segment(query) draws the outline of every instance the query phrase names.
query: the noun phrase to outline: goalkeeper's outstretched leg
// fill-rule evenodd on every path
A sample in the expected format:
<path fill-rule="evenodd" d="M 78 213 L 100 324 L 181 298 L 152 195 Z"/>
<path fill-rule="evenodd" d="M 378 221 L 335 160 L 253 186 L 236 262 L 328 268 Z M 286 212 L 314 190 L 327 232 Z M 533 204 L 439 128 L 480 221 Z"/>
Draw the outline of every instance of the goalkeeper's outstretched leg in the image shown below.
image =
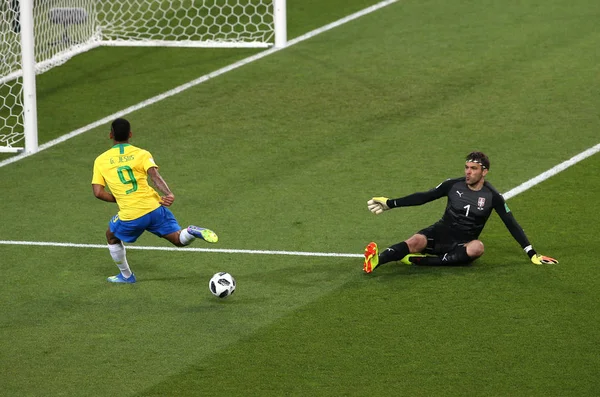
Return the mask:
<path fill-rule="evenodd" d="M 440 255 L 418 255 L 410 254 L 401 261 L 404 263 L 409 263 L 424 266 L 459 266 L 471 264 L 476 259 L 483 255 L 483 243 L 478 240 L 474 240 L 465 244 L 460 244 L 448 251 Z"/>
<path fill-rule="evenodd" d="M 484 249 L 483 243 L 479 240 L 475 240 L 465 243 L 446 245 L 448 250 L 439 255 L 432 253 L 432 248 L 435 247 L 435 240 L 428 238 L 423 234 L 417 233 L 407 240 L 392 246 L 379 253 L 378 248 L 376 243 L 372 242 L 365 248 L 365 257 L 363 269 L 366 273 L 370 273 L 377 267 L 388 262 L 397 261 L 407 265 L 434 266 L 455 266 L 466 265 L 483 255 Z"/>

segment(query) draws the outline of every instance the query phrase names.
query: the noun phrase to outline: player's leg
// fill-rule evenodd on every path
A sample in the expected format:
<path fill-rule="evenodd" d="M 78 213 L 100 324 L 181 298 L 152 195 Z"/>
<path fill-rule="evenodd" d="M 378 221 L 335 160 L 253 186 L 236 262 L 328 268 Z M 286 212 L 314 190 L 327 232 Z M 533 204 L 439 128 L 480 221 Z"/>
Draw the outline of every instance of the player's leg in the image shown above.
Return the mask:
<path fill-rule="evenodd" d="M 472 261 L 480 257 L 484 254 L 484 245 L 482 241 L 478 240 L 473 240 L 464 245 L 465 246 L 467 255 L 470 259 Z"/>
<path fill-rule="evenodd" d="M 106 236 L 110 255 L 121 272 L 117 275 L 108 277 L 107 281 L 117 283 L 135 283 L 136 279 L 129 266 L 126 256 L 126 249 L 121 240 L 117 238 L 110 228 L 106 232 Z"/>
<path fill-rule="evenodd" d="M 484 249 L 483 243 L 479 240 L 473 240 L 469 242 L 461 244 L 456 244 L 446 252 L 440 255 L 430 257 L 418 258 L 411 258 L 411 262 L 415 264 L 429 266 L 459 266 L 468 264 L 483 255 Z"/>
<path fill-rule="evenodd" d="M 392 246 L 380 253 L 379 258 L 380 265 L 386 263 L 393 261 L 399 261 L 409 254 L 420 253 L 426 249 L 428 240 L 426 235 L 420 232 L 415 234 L 408 239 Z"/>
<path fill-rule="evenodd" d="M 407 241 L 408 251 L 404 256 L 399 259 L 401 263 L 408 265 L 413 265 L 412 258 L 419 258 L 431 256 L 434 252 L 434 248 L 443 233 L 444 225 L 438 222 L 430 226 L 421 230 Z"/>
<path fill-rule="evenodd" d="M 212 230 L 191 225 L 191 226 L 182 229 L 162 236 L 176 246 L 181 247 L 189 245 L 193 241 L 197 238 L 200 238 L 208 242 L 212 243 L 216 243 L 218 240 L 218 236 Z"/>
<path fill-rule="evenodd" d="M 420 261 L 424 258 L 436 257 L 440 253 L 445 252 L 451 247 L 455 246 L 456 244 L 447 226 L 440 222 L 438 222 L 416 233 L 424 238 L 417 239 L 417 244 L 412 244 L 409 248 L 409 253 L 400 260 L 404 264 L 411 265 L 418 261 Z"/>
<path fill-rule="evenodd" d="M 182 229 L 180 236 L 181 242 L 185 245 L 189 244 L 193 239 L 198 238 L 210 243 L 215 243 L 218 241 L 218 237 L 216 233 L 210 229 L 198 227 L 199 226 L 190 225 L 186 229 Z"/>
<path fill-rule="evenodd" d="M 400 261 L 409 254 L 423 251 L 427 245 L 427 237 L 423 234 L 417 233 L 406 240 L 386 248 L 383 252 L 379 253 L 377 245 L 375 242 L 371 242 L 365 249 L 363 269 L 366 273 L 372 272 L 377 266 L 394 261 Z"/>
<path fill-rule="evenodd" d="M 161 207 L 149 214 L 152 216 L 151 225 L 146 229 L 161 237 L 166 239 L 174 245 L 180 247 L 188 245 L 198 237 L 210 243 L 216 243 L 219 237 L 211 230 L 191 225 L 186 228 L 181 228 L 172 212 L 167 207 Z"/>
<path fill-rule="evenodd" d="M 119 269 L 120 273 L 107 279 L 109 282 L 120 283 L 135 283 L 136 279 L 129 266 L 126 256 L 126 250 L 123 241 L 129 243 L 134 243 L 143 232 L 148 221 L 148 216 L 146 215 L 134 220 L 128 221 L 121 221 L 117 214 L 109 222 L 109 226 L 106 235 L 109 251 L 112 258 Z"/>

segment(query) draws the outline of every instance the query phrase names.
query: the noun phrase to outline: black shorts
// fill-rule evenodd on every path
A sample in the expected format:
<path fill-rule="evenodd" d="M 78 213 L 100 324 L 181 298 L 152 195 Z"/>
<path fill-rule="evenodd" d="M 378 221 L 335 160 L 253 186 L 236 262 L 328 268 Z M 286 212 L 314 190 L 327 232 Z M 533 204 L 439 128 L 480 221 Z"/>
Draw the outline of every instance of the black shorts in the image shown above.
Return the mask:
<path fill-rule="evenodd" d="M 451 251 L 459 245 L 464 245 L 473 239 L 464 236 L 451 229 L 446 225 L 440 222 L 423 229 L 416 233 L 425 235 L 427 239 L 427 246 L 423 252 L 424 253 L 436 255 L 440 255 Z"/>

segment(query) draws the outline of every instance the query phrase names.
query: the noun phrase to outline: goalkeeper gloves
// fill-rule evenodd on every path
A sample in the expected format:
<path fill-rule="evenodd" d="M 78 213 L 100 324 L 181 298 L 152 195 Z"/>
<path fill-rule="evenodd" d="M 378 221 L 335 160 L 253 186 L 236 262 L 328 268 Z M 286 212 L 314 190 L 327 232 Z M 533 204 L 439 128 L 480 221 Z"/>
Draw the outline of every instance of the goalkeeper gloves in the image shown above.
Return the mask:
<path fill-rule="evenodd" d="M 544 256 L 540 254 L 535 254 L 530 258 L 532 263 L 536 265 L 551 264 L 558 264 L 558 262 L 556 259 L 546 256 Z"/>
<path fill-rule="evenodd" d="M 387 204 L 388 198 L 386 197 L 373 197 L 372 199 L 367 202 L 368 206 L 368 209 L 375 214 L 381 214 L 381 213 L 390 209 Z"/>

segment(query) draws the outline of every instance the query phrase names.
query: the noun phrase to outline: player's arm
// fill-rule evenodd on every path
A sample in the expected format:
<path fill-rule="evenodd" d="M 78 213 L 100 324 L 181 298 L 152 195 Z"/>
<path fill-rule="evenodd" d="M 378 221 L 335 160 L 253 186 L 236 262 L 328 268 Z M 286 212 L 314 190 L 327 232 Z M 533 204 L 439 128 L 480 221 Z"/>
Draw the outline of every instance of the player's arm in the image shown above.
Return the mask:
<path fill-rule="evenodd" d="M 91 182 L 94 196 L 99 199 L 108 202 L 116 202 L 116 199 L 113 194 L 105 190 L 106 181 L 102 174 L 101 169 L 98 162 L 98 158 L 94 163 L 93 170 L 92 180 Z"/>
<path fill-rule="evenodd" d="M 537 265 L 546 264 L 557 264 L 558 262 L 556 259 L 539 254 L 534 250 L 527 237 L 524 231 L 518 223 L 507 205 L 503 197 L 498 193 L 494 192 L 493 202 L 494 200 L 494 208 L 513 237 L 518 242 L 529 257 L 532 263 Z"/>
<path fill-rule="evenodd" d="M 447 195 L 450 188 L 456 180 L 448 179 L 429 191 L 423 192 L 419 192 L 403 197 L 394 199 L 390 199 L 386 197 L 374 197 L 367 202 L 370 211 L 376 214 L 380 214 L 384 211 L 394 208 L 421 205 L 438 199 Z"/>
<path fill-rule="evenodd" d="M 113 194 L 105 189 L 106 184 L 106 180 L 102 174 L 102 170 L 98 162 L 98 158 L 97 157 L 95 162 L 94 160 L 94 167 L 92 175 L 92 190 L 97 198 L 103 201 L 107 201 L 110 203 L 116 203 L 117 200 Z"/>
<path fill-rule="evenodd" d="M 116 200 L 112 193 L 109 192 L 105 190 L 105 186 L 98 184 L 92 184 L 93 192 L 95 197 L 101 200 L 108 202 L 116 202 Z"/>
<path fill-rule="evenodd" d="M 162 177 L 159 172 L 157 167 L 150 167 L 147 172 L 155 188 L 161 193 L 162 197 L 161 204 L 168 207 L 173 204 L 175 197 Z"/>

